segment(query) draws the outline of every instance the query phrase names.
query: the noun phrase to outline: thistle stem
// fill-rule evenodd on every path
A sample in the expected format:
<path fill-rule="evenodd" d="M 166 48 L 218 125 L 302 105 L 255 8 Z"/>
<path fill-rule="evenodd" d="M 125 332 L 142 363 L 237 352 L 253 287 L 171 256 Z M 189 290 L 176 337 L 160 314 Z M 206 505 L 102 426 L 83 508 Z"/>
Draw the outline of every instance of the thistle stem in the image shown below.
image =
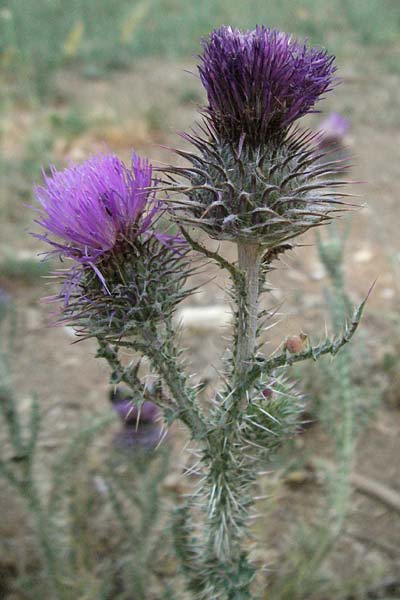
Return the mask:
<path fill-rule="evenodd" d="M 250 490 L 255 477 L 242 455 L 237 425 L 240 420 L 240 415 L 246 407 L 248 386 L 243 386 L 243 382 L 252 366 L 255 350 L 258 319 L 259 280 L 261 251 L 260 244 L 238 243 L 238 275 L 233 277 L 237 299 L 237 318 L 236 343 L 232 381 L 235 392 L 229 401 L 222 403 L 219 407 L 220 421 L 221 426 L 208 434 L 208 446 L 203 453 L 207 472 L 204 482 L 204 491 L 206 499 L 205 549 L 203 578 L 205 594 L 201 598 L 210 596 L 227 600 L 251 600 L 250 586 L 254 572 L 248 560 L 246 545 L 248 511 L 252 501 Z"/>
<path fill-rule="evenodd" d="M 193 438 L 199 440 L 204 439 L 207 431 L 207 427 L 196 401 L 196 393 L 187 384 L 180 368 L 176 361 L 174 356 L 165 352 L 155 351 L 153 347 L 150 347 L 147 354 L 155 370 L 163 379 L 177 404 L 179 416 L 181 420 L 188 428 Z"/>
<path fill-rule="evenodd" d="M 238 324 L 235 363 L 235 377 L 237 382 L 241 381 L 243 377 L 251 368 L 256 345 L 256 339 L 258 320 L 259 278 L 261 255 L 261 248 L 259 244 L 254 244 L 242 242 L 238 242 L 238 261 L 240 271 L 244 274 L 245 282 L 241 297 L 239 298 L 238 313 Z M 241 406 L 245 403 L 245 399 L 241 398 L 240 402 Z"/>

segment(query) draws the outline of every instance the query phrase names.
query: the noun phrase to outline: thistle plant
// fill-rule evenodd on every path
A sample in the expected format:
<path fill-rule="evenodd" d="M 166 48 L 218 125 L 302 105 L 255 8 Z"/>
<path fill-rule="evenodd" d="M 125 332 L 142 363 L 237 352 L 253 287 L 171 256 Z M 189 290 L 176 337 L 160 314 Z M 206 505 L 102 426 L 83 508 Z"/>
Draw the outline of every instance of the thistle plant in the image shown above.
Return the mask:
<path fill-rule="evenodd" d="M 130 169 L 114 156 L 104 153 L 58 173 L 54 168 L 36 193 L 41 206 L 37 221 L 46 231 L 37 235 L 71 266 L 58 274 L 62 284 L 55 299 L 62 302 L 59 321 L 71 324 L 82 337 L 98 339 L 98 356 L 109 361 L 112 384 L 125 383 L 131 390 L 139 416 L 146 396 L 146 383 L 139 377 L 140 357 L 147 357 L 150 369 L 158 382 L 154 401 L 158 406 L 166 428 L 177 419 L 186 425 L 199 462 L 191 470 L 199 475 L 196 488 L 174 515 L 175 548 L 188 588 L 194 598 L 244 600 L 261 596 L 255 588 L 255 570 L 249 558 L 250 544 L 249 521 L 256 494 L 256 481 L 271 455 L 296 431 L 302 410 L 301 396 L 288 380 L 286 370 L 291 364 L 326 354 L 334 355 L 350 340 L 360 321 L 364 302 L 354 312 L 351 321 L 343 326 L 343 331 L 314 345 L 306 339 L 293 339 L 270 357 L 261 355 L 260 334 L 272 311 L 262 311 L 259 298 L 269 290 L 266 279 L 274 263 L 295 246 L 294 239 L 309 229 L 330 222 L 338 212 L 346 209 L 343 175 L 347 167 L 345 161 L 329 160 L 331 149 L 321 149 L 319 135 L 298 127 L 297 119 L 313 111 L 316 104 L 335 84 L 334 58 L 321 49 L 310 48 L 286 34 L 261 27 L 249 32 L 223 27 L 204 40 L 198 70 L 208 98 L 196 130 L 182 135 L 193 149 L 175 151 L 188 162 L 185 166 L 166 166 L 154 180 L 150 164 L 134 155 Z M 173 319 L 175 308 L 191 291 L 188 281 L 195 270 L 190 257 L 201 254 L 227 271 L 231 279 L 230 295 L 235 315 L 231 347 L 227 350 L 220 386 L 212 392 L 209 405 L 200 402 L 200 389 L 190 382 Z M 233 241 L 237 247 L 237 263 L 228 262 L 219 251 L 207 250 L 188 229 L 199 228 L 215 239 Z M 170 236 L 159 227 L 167 217 L 179 225 L 182 236 Z M 120 357 L 121 349 L 133 351 L 139 358 L 127 364 Z"/>

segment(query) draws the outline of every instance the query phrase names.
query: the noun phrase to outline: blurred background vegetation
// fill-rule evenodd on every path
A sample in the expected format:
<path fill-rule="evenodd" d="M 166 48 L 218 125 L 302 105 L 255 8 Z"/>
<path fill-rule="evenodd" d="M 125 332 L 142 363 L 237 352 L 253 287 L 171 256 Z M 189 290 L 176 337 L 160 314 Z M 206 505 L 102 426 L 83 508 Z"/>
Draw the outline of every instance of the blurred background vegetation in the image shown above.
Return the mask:
<path fill-rule="evenodd" d="M 3 404 L 0 437 L 6 473 L 28 478 L 29 487 L 0 482 L 0 598 L 38 598 L 154 600 L 185 597 L 174 579 L 176 569 L 167 541 L 159 556 L 153 550 L 158 524 L 139 535 L 160 502 L 170 508 L 186 490 L 179 474 L 191 462 L 180 452 L 187 439 L 181 430 L 171 432 L 172 455 L 146 469 L 134 453 L 116 453 L 112 442 L 121 425 L 110 417 L 106 367 L 95 362 L 91 342 L 74 345 L 70 330 L 48 327 L 52 311 L 38 299 L 51 293 L 51 265 L 36 256 L 43 248 L 25 231 L 32 228 L 33 187 L 49 163 L 62 167 L 70 160 L 82 160 L 104 144 L 128 160 L 131 147 L 157 162 L 173 160 L 163 145 L 182 145 L 175 131 L 191 128 L 204 97 L 199 81 L 193 75 L 201 38 L 223 23 L 250 29 L 258 23 L 292 32 L 335 53 L 342 83 L 325 101 L 323 110 L 339 112 L 351 122 L 344 146 L 355 156 L 354 179 L 369 182 L 357 191 L 368 207 L 354 216 L 349 236 L 340 229 L 320 238 L 316 248 L 313 234 L 304 239 L 307 246 L 288 259 L 288 268 L 271 274 L 275 303 L 285 302 L 285 317 L 271 335 L 271 350 L 289 333 L 321 334 L 325 326 L 336 331 L 338 318 L 347 316 L 346 306 L 364 297 L 372 281 L 379 277 L 369 303 L 362 333 L 336 364 L 326 361 L 322 368 L 309 367 L 294 373 L 307 400 L 306 430 L 284 450 L 259 488 L 269 496 L 259 507 L 267 514 L 253 528 L 263 550 L 253 559 L 269 566 L 268 600 L 319 600 L 400 598 L 400 512 L 382 500 L 382 489 L 399 495 L 400 364 L 399 257 L 398 223 L 400 218 L 398 166 L 400 158 L 400 0 L 0 0 L 1 153 L 0 158 L 0 399 Z M 189 359 L 212 391 L 220 353 L 225 349 L 218 323 L 209 326 L 204 319 L 182 333 Z M 222 306 L 221 327 L 226 315 L 222 274 L 207 270 L 198 283 L 208 282 L 203 293 L 190 300 L 198 307 Z M 369 495 L 347 476 L 355 471 L 377 486 L 378 496 Z M 137 537 L 148 540 L 146 552 L 137 564 Z M 60 496 L 51 523 L 45 516 L 55 494 Z M 19 450 L 32 441 L 32 459 L 26 463 Z M 138 489 L 152 498 L 146 514 L 146 500 L 135 495 Z M 306 123 L 316 128 L 322 116 L 313 114 Z M 49 535 L 55 541 L 47 558 Z M 132 597 L 133 584 L 143 591 Z M 229 243 L 223 250 L 234 259 Z M 14 502 L 15 489 L 24 502 Z"/>
<path fill-rule="evenodd" d="M 41 98 L 56 93 L 53 76 L 60 67 L 72 66 L 88 77 L 105 77 L 110 70 L 131 69 L 142 57 L 188 58 L 198 53 L 200 38 L 219 25 L 227 23 L 248 29 L 261 22 L 309 38 L 311 43 L 327 45 L 332 53 L 336 53 L 340 63 L 352 52 L 367 53 L 364 57 L 379 56 L 387 70 L 399 71 L 398 36 L 400 21 L 400 8 L 397 0 L 335 0 L 328 2 L 317 0 L 304 0 L 298 3 L 287 0 L 280 1 L 250 0 L 244 3 L 231 0 L 203 0 L 197 3 L 186 0 L 118 0 L 112 3 L 106 0 L 29 0 L 10 0 L 1 3 L 1 65 L 4 77 L 8 74 L 16 86 L 15 92 L 21 94 L 31 93 Z"/>

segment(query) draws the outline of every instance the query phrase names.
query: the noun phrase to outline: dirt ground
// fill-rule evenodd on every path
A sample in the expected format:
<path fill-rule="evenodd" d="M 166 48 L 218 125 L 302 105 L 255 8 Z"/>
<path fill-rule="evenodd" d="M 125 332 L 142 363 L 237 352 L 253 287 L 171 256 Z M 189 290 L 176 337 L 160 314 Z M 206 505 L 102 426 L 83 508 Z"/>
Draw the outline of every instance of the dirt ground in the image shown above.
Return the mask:
<path fill-rule="evenodd" d="M 361 183 L 353 187 L 364 207 L 351 215 L 351 229 L 346 251 L 346 279 L 351 298 L 355 303 L 365 296 L 372 283 L 376 283 L 368 303 L 360 334 L 368 365 L 355 374 L 380 392 L 383 400 L 364 431 L 358 445 L 355 471 L 400 493 L 400 389 L 396 385 L 396 368 L 387 373 L 382 370 L 383 357 L 391 352 L 398 362 L 400 352 L 399 299 L 400 242 L 398 232 L 400 218 L 398 166 L 400 162 L 400 129 L 398 119 L 399 87 L 397 77 L 373 71 L 360 74 L 354 69 L 342 74 L 344 81 L 327 103 L 325 109 L 345 113 L 352 121 L 347 143 L 355 156 L 352 177 Z M 133 72 L 116 74 L 106 81 L 87 81 L 67 72 L 60 78 L 59 110 L 68 105 L 79 106 L 95 124 L 72 141 L 60 135 L 53 148 L 56 160 L 83 158 L 103 142 L 127 159 L 130 147 L 156 161 L 171 161 L 171 154 L 158 145 L 183 146 L 174 130 L 185 130 L 193 123 L 196 101 L 183 99 L 176 90 L 188 89 L 199 95 L 199 82 L 183 70 L 194 65 L 141 61 Z M 49 456 L 67 441 L 82 419 L 107 410 L 107 369 L 103 363 L 94 359 L 94 347 L 90 341 L 73 344 L 70 330 L 48 327 L 50 307 L 39 300 L 48 293 L 45 281 L 32 285 L 0 277 L 0 285 L 12 295 L 18 310 L 14 385 L 22 404 L 35 392 L 40 401 L 46 424 L 40 441 L 44 456 Z M 326 566 L 327 575 L 344 582 L 359 574 L 366 579 L 373 572 L 384 577 L 397 577 L 400 587 L 400 515 L 387 506 L 355 490 L 344 533 Z M 281 323 L 273 330 L 267 351 L 274 349 L 286 335 L 305 331 L 314 338 L 324 334 L 327 317 L 323 292 L 327 279 L 318 259 L 312 233 L 301 239 L 306 246 L 296 249 L 270 278 L 274 287 L 273 302 L 283 302 Z M 274 515 L 273 521 L 261 519 L 255 526 L 256 535 L 264 541 L 266 549 L 259 558 L 275 569 L 295 522 L 312 520 L 321 501 L 323 486 L 315 474 L 291 485 L 283 482 L 270 486 L 267 479 L 259 485 L 271 496 L 259 506 Z M 199 376 L 208 378 L 211 388 L 217 381 L 216 368 L 226 345 L 218 322 L 213 329 L 202 325 L 184 332 L 183 340 L 188 348 L 188 364 Z M 35 252 L 39 245 L 22 232 L 27 220 L 20 198 L 27 190 L 12 172 L 6 180 L 9 221 L 2 230 L 0 247 Z M 23 151 L 24 136 L 46 115 L 20 107 L 6 125 L 5 151 L 10 160 L 17 161 Z M 211 265 L 199 278 L 205 283 L 204 291 L 189 299 L 188 306 L 226 305 L 227 279 Z M 329 443 L 317 424 L 295 442 L 311 456 L 329 454 Z M 8 539 L 13 535 L 12 526 L 3 524 L 1 534 Z M 222 249 L 228 257 L 234 258 L 234 248 L 227 243 Z M 400 598 L 399 590 L 386 597 Z M 319 122 L 317 115 L 310 120 L 310 125 Z M 153 109 L 150 115 L 147 108 L 150 98 Z M 176 434 L 182 440 L 184 432 Z"/>

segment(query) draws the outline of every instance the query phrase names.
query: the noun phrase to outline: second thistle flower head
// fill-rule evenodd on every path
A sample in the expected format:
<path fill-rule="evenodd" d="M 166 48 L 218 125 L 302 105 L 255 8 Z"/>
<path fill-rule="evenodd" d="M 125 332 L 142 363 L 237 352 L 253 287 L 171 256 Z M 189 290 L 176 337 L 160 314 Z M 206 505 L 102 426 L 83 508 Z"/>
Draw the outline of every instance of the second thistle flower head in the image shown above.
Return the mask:
<path fill-rule="evenodd" d="M 152 179 L 152 168 L 146 160 L 142 160 L 133 152 L 131 170 L 117 156 L 110 154 L 100 154 L 92 157 L 82 164 L 75 164 L 62 171 L 58 171 L 52 166 L 50 176 L 44 175 L 44 186 L 36 187 L 35 194 L 42 207 L 39 218 L 36 222 L 46 230 L 45 234 L 36 236 L 52 245 L 60 256 L 65 256 L 84 264 L 96 264 L 101 256 L 113 250 L 116 245 L 123 240 L 131 241 L 148 228 L 154 215 L 155 207 L 144 219 L 144 212 L 147 207 Z M 56 240 L 48 237 L 56 236 Z"/>
<path fill-rule="evenodd" d="M 145 321 L 154 322 L 167 316 L 184 294 L 182 287 L 188 272 L 186 256 L 188 249 L 181 239 L 158 231 L 155 225 L 164 212 L 162 204 L 155 200 L 152 183 L 152 166 L 133 152 L 131 168 L 127 167 L 119 158 L 111 154 L 99 154 L 78 165 L 74 164 L 61 172 L 52 167 L 50 176 L 44 176 L 44 185 L 36 188 L 36 196 L 41 205 L 36 222 L 45 229 L 45 233 L 33 235 L 53 246 L 53 253 L 70 260 L 72 267 L 59 273 L 64 281 L 57 298 L 64 301 L 63 318 L 92 335 L 111 336 L 135 335 Z"/>
<path fill-rule="evenodd" d="M 332 88 L 334 69 L 334 56 L 329 56 L 326 51 L 318 48 L 307 48 L 306 44 L 293 39 L 291 35 L 262 26 L 250 31 L 243 31 L 227 26 L 223 26 L 211 34 L 208 40 L 203 41 L 203 52 L 200 57 L 199 74 L 207 93 L 208 105 L 206 111 L 213 127 L 219 135 L 228 141 L 236 143 L 243 137 L 249 145 L 265 144 L 271 137 L 282 137 L 289 125 L 312 109 L 323 93 Z"/>

